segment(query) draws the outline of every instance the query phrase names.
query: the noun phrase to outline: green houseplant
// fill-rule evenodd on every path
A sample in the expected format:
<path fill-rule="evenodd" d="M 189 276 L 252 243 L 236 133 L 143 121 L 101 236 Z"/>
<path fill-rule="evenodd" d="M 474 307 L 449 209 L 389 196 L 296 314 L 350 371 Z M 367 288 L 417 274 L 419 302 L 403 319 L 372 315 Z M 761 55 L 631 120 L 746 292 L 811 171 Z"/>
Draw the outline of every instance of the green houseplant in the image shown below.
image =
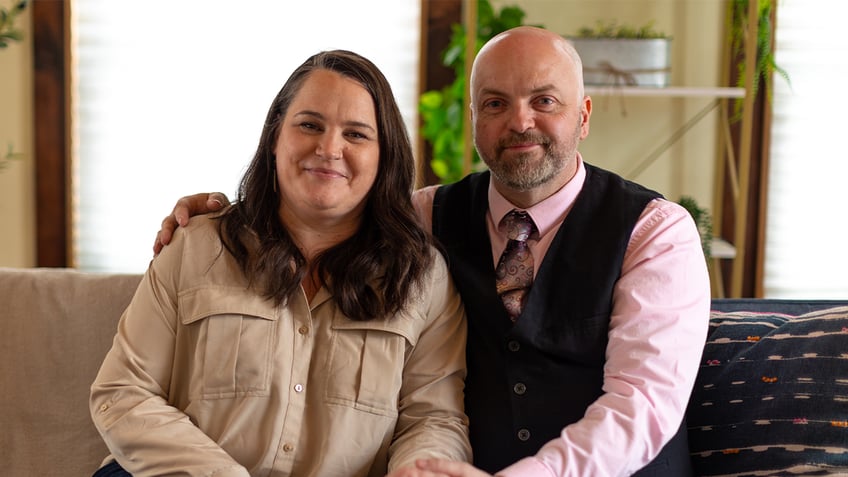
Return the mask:
<path fill-rule="evenodd" d="M 688 211 L 693 218 L 698 230 L 700 236 L 702 249 L 706 258 L 709 259 L 712 253 L 711 246 L 712 248 L 713 233 L 712 218 L 708 209 L 701 207 L 693 197 L 684 195 L 679 198 L 678 203 Z"/>
<path fill-rule="evenodd" d="M 8 47 L 10 43 L 22 40 L 23 34 L 15 25 L 16 17 L 23 12 L 27 4 L 27 0 L 18 2 L 10 8 L 0 7 L 0 48 L 4 48 Z"/>
<path fill-rule="evenodd" d="M 641 39 L 658 39 L 669 38 L 669 36 L 662 32 L 655 29 L 653 22 L 637 27 L 625 24 L 621 24 L 616 21 L 604 21 L 598 20 L 593 27 L 581 27 L 575 36 L 577 38 Z"/>
<path fill-rule="evenodd" d="M 776 64 L 774 54 L 774 45 L 772 40 L 774 29 L 773 20 L 773 13 L 776 7 L 776 0 L 755 0 L 757 4 L 757 12 L 756 59 L 752 61 L 738 61 L 736 68 L 736 86 L 745 88 L 746 64 L 752 65 L 754 69 L 754 78 L 752 95 L 756 96 L 761 81 L 765 88 L 767 100 L 771 99 L 772 82 L 774 74 L 779 74 L 788 84 L 790 79 L 788 73 Z M 740 58 L 744 56 L 749 12 L 749 0 L 732 0 L 729 6 L 728 17 L 728 40 L 730 44 L 730 51 L 733 58 Z M 734 119 L 738 120 L 741 116 L 742 100 L 738 99 L 734 105 Z"/>
<path fill-rule="evenodd" d="M 15 21 L 18 15 L 23 12 L 26 7 L 27 3 L 25 0 L 18 2 L 10 8 L 0 7 L 0 49 L 6 49 L 11 43 L 23 40 L 23 32 L 15 26 Z M 7 149 L 4 153 L 0 154 L 0 171 L 8 167 L 12 160 L 20 159 L 21 154 L 15 153 L 11 144 L 9 144 Z"/>
<path fill-rule="evenodd" d="M 454 24 L 452 28 L 452 35 L 448 46 L 442 54 L 443 64 L 455 71 L 455 81 L 440 90 L 427 91 L 420 96 L 418 107 L 422 124 L 421 135 L 432 147 L 431 169 L 442 183 L 454 182 L 465 176 L 464 163 L 464 148 L 463 125 L 467 113 L 464 108 L 466 57 L 465 59 L 466 31 L 464 25 Z M 478 1 L 476 41 L 475 52 L 479 50 L 485 42 L 497 34 L 522 24 L 525 14 L 521 8 L 514 6 L 505 6 L 499 11 L 494 10 L 488 0 Z M 472 169 L 478 169 L 482 163 L 477 153 L 473 150 Z"/>

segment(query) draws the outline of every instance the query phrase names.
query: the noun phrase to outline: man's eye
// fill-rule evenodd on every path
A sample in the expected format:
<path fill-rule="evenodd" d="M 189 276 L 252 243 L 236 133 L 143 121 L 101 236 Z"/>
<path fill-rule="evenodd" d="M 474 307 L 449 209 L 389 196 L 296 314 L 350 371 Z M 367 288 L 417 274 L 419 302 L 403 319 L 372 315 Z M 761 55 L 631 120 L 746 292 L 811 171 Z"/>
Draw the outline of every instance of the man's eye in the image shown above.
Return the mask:
<path fill-rule="evenodd" d="M 503 106 L 503 102 L 499 100 L 490 100 L 486 102 L 485 101 L 484 107 L 487 108 L 499 108 Z"/>
<path fill-rule="evenodd" d="M 542 97 L 536 100 L 537 104 L 543 107 L 548 107 L 553 106 L 557 103 L 555 99 L 550 97 Z"/>

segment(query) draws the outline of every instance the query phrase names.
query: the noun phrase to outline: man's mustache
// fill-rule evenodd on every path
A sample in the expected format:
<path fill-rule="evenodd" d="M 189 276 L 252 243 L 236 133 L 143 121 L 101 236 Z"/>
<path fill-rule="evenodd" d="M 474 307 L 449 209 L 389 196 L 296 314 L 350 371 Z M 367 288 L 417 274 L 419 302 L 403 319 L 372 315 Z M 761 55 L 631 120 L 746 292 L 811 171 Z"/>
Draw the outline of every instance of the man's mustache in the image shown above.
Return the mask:
<path fill-rule="evenodd" d="M 512 134 L 509 136 L 501 139 L 498 143 L 499 148 L 503 149 L 509 147 L 525 144 L 538 144 L 546 147 L 550 142 L 548 137 L 544 135 L 536 133 L 523 133 L 521 134 Z"/>

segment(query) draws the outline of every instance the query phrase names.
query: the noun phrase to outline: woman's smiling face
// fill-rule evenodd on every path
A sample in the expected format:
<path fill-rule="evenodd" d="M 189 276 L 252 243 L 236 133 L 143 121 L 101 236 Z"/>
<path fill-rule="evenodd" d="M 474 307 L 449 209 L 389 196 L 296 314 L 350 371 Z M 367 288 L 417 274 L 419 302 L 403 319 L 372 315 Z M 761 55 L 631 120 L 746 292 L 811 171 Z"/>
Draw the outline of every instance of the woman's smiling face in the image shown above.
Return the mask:
<path fill-rule="evenodd" d="M 288 108 L 281 125 L 275 148 L 277 180 L 281 198 L 281 216 L 292 214 L 305 221 L 316 219 L 336 223 L 359 220 L 365 205 L 366 198 L 376 179 L 380 154 L 378 129 L 374 102 L 366 89 L 353 79 L 332 71 L 320 69 L 309 74 Z"/>

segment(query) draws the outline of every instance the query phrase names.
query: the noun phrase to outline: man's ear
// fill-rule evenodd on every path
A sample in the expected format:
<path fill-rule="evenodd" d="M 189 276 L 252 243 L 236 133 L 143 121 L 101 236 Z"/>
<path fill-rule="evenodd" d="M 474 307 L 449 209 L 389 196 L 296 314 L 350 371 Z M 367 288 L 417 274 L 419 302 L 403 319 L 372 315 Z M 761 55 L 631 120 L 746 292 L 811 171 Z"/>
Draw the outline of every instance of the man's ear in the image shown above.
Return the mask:
<path fill-rule="evenodd" d="M 590 96 L 584 96 L 581 109 L 581 130 L 580 139 L 583 140 L 588 136 L 590 128 L 590 119 L 592 108 L 592 101 Z"/>

